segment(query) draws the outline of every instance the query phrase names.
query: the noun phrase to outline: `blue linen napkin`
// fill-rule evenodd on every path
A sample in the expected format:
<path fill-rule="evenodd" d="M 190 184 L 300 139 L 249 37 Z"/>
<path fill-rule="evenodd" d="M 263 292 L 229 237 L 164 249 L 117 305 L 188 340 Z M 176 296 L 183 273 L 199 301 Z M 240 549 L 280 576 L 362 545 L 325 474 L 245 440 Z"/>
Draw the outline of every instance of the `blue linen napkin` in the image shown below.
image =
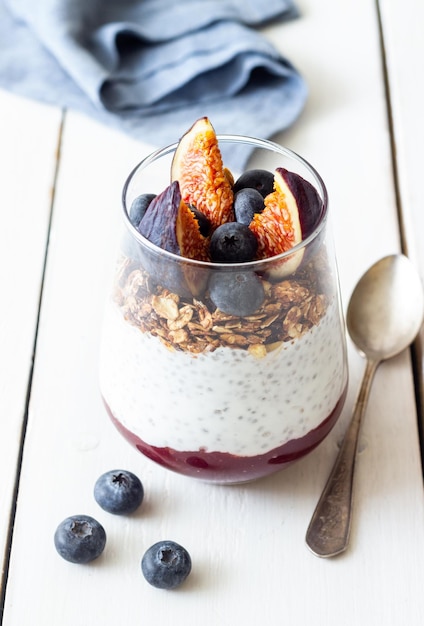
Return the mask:
<path fill-rule="evenodd" d="M 257 29 L 274 20 L 290 19 L 299 16 L 293 0 L 269 0 L 265 3 L 254 0 L 38 0 L 0 0 L 0 87 L 58 106 L 74 108 L 157 146 L 176 141 L 198 117 L 208 116 L 218 133 L 233 133 L 269 137 L 293 123 L 303 108 L 307 95 L 306 83 L 290 62 L 282 56 Z"/>

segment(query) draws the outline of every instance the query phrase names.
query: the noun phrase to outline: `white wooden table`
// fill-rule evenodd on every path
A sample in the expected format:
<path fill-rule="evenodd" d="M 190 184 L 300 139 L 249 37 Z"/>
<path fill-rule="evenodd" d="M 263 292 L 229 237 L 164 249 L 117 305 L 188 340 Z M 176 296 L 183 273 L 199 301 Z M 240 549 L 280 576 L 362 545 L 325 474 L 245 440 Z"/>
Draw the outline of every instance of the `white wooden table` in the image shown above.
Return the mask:
<path fill-rule="evenodd" d="M 0 363 L 0 550 L 2 561 L 2 625 L 9 626 L 65 626 L 157 624 L 224 626 L 236 623 L 336 626 L 421 624 L 424 618 L 424 503 L 419 438 L 422 408 L 416 405 L 414 386 L 423 393 L 420 342 L 412 354 L 419 359 L 413 369 L 410 351 L 382 365 L 377 374 L 362 435 L 350 550 L 333 560 L 319 559 L 310 553 L 304 542 L 306 528 L 337 451 L 337 443 L 346 428 L 365 362 L 349 344 L 350 386 L 344 413 L 327 440 L 307 458 L 271 478 L 240 487 L 220 487 L 195 482 L 164 471 L 131 449 L 109 422 L 99 396 L 97 381 L 98 345 L 103 306 L 114 258 L 122 183 L 131 167 L 152 149 L 70 111 L 63 112 L 0 92 L 0 274 L 1 278 Z M 424 7 L 420 0 L 358 0 L 354 2 L 298 0 L 304 16 L 296 22 L 267 28 L 264 33 L 299 67 L 310 85 L 310 99 L 301 120 L 277 140 L 305 156 L 321 172 L 328 185 L 344 303 L 362 272 L 381 256 L 405 249 L 424 274 L 422 191 L 423 98 L 424 43 L 421 35 Z M 89 566 L 76 566 L 63 561 L 54 550 L 53 533 L 61 519 L 75 513 L 91 514 L 104 524 L 109 538 L 105 554 Z M 190 550 L 194 567 L 188 582 L 176 592 L 162 592 L 147 585 L 140 572 L 140 558 L 147 547 L 163 537 L 179 541 Z M 138 514 L 124 519 L 101 512 L 92 495 L 94 481 L 104 471 L 119 467 L 131 469 L 142 478 L 147 496 Z"/>

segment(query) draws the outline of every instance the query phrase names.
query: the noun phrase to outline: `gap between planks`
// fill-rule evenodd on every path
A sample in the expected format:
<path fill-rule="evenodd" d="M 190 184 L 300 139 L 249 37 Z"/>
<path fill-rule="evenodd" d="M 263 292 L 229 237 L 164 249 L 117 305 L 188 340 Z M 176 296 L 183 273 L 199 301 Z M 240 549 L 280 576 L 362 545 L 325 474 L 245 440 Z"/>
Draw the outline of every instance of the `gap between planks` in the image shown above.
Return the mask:
<path fill-rule="evenodd" d="M 40 315 L 43 293 L 49 246 L 51 228 L 53 215 L 57 180 L 60 167 L 60 160 L 64 127 L 66 114 L 66 110 L 62 109 L 61 118 L 58 133 L 55 155 L 55 166 L 52 181 L 52 186 L 46 243 L 38 302 L 38 309 L 33 342 L 31 366 L 28 377 L 27 389 L 24 412 L 20 436 L 19 451 L 16 466 L 15 480 L 12 493 L 13 497 L 9 515 L 8 527 L 3 560 L 0 582 L 0 624 L 3 623 L 4 608 L 9 568 L 13 537 L 14 523 L 16 514 L 22 463 L 24 451 L 26 433 L 28 424 L 28 416 L 36 354 Z"/>
<path fill-rule="evenodd" d="M 380 0 L 376 0 L 376 8 L 381 51 L 383 81 L 386 97 L 386 105 L 392 165 L 393 182 L 399 229 L 401 250 L 404 255 L 410 257 L 411 253 L 407 235 L 408 229 L 406 228 L 404 210 L 400 188 L 400 179 L 398 165 L 398 157 L 396 149 L 396 127 L 393 113 L 391 89 L 390 74 L 387 62 L 387 51 L 382 14 L 380 6 Z M 424 342 L 424 330 L 422 329 L 413 343 L 410 350 L 411 354 L 416 407 L 421 458 L 421 465 L 424 471 L 424 370 L 423 366 L 424 352 L 423 348 Z"/>

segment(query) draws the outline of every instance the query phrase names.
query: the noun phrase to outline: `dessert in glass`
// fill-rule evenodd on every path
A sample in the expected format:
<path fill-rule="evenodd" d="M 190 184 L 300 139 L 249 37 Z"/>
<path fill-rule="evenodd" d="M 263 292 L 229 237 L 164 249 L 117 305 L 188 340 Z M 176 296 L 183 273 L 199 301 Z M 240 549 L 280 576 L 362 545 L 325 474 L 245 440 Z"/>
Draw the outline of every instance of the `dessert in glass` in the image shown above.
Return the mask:
<path fill-rule="evenodd" d="M 107 410 L 116 427 L 141 453 L 165 468 L 187 476 L 218 483 L 243 483 L 274 473 L 313 450 L 329 433 L 342 411 L 347 385 L 347 366 L 345 334 L 335 256 L 328 225 L 328 201 L 325 185 L 316 170 L 299 155 L 273 142 L 244 136 L 216 135 L 208 118 L 202 118 L 175 144 L 154 152 L 135 168 L 125 183 L 123 195 L 124 231 L 111 292 L 106 305 L 100 360 L 100 388 Z M 254 155 L 243 173 L 226 167 L 235 151 Z"/>

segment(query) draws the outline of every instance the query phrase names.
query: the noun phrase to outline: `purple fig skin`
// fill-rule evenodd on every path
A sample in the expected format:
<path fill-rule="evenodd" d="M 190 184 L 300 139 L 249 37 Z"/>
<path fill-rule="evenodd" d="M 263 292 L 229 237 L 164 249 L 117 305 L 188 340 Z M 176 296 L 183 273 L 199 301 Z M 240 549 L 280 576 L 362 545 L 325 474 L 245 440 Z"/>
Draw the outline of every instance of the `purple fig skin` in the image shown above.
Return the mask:
<path fill-rule="evenodd" d="M 181 195 L 178 181 L 174 181 L 161 193 L 155 197 L 149 205 L 138 227 L 139 232 L 153 244 L 169 252 L 180 255 L 180 249 L 176 235 L 176 220 L 181 201 Z"/>
<path fill-rule="evenodd" d="M 299 175 L 284 168 L 277 168 L 277 171 L 286 183 L 295 200 L 297 205 L 302 234 L 302 239 L 306 239 L 312 233 L 319 222 L 323 211 L 323 203 L 314 186 Z"/>

